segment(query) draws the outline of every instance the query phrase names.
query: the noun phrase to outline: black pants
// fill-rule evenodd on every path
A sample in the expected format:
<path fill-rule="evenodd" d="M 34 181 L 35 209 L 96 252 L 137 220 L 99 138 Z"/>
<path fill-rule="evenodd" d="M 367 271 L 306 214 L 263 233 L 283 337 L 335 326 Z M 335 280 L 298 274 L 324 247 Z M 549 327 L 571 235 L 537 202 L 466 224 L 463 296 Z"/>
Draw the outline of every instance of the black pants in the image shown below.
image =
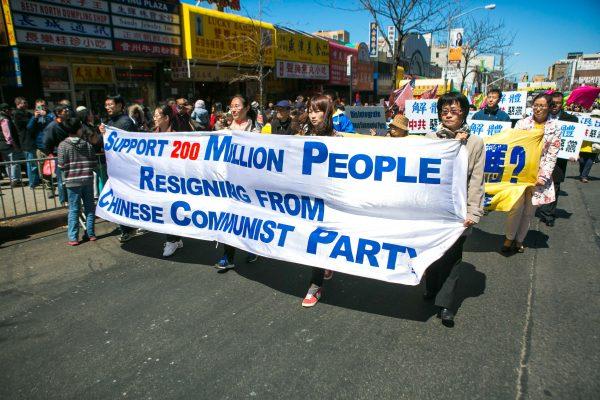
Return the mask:
<path fill-rule="evenodd" d="M 166 241 L 169 242 L 176 242 L 182 239 L 180 238 L 182 237 L 171 235 L 166 235 Z"/>
<path fill-rule="evenodd" d="M 555 216 L 560 189 L 560 182 L 554 182 L 555 190 L 555 200 L 551 203 L 546 204 L 539 206 L 537 213 L 539 218 L 543 219 L 547 222 L 552 222 L 555 220 L 556 216 Z"/>
<path fill-rule="evenodd" d="M 235 254 L 236 248 L 232 246 L 225 244 L 224 245 L 224 255 L 228 257 L 229 262 L 233 262 Z"/>
<path fill-rule="evenodd" d="M 435 300 L 435 305 L 441 307 L 449 309 L 453 307 L 456 287 L 459 277 L 459 271 L 456 267 L 462 260 L 463 246 L 467 236 L 461 236 L 444 254 L 427 269 L 426 274 L 426 287 L 428 292 L 433 293 L 437 293 Z"/>
<path fill-rule="evenodd" d="M 310 283 L 316 285 L 320 287 L 323 286 L 323 285 L 325 270 L 321 268 L 312 267 L 312 274 Z"/>

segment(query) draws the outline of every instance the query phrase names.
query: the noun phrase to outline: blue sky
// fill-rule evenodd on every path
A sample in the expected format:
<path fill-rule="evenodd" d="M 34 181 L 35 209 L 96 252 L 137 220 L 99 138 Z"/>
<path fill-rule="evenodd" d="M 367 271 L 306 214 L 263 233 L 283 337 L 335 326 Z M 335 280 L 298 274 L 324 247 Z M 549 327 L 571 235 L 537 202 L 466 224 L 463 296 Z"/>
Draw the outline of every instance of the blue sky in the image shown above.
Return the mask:
<path fill-rule="evenodd" d="M 521 54 L 507 61 L 507 68 L 512 72 L 528 72 L 530 77 L 536 74 L 546 74 L 549 66 L 555 61 L 566 57 L 567 52 L 580 51 L 587 53 L 600 52 L 600 0 L 585 0 L 571 1 L 549 0 L 544 1 L 534 0 L 463 0 L 460 7 L 465 10 L 495 2 L 497 9 L 490 11 L 477 11 L 470 15 L 476 18 L 503 19 L 508 28 L 516 33 L 516 37 L 513 51 Z M 366 11 L 349 12 L 322 6 L 322 4 L 334 4 L 348 8 L 359 3 L 354 0 L 240 0 L 243 8 L 241 15 L 258 16 L 258 4 L 262 3 L 262 20 L 309 32 L 321 30 L 345 29 L 350 32 L 352 42 L 367 41 L 370 16 Z M 207 3 L 202 1 L 201 6 L 208 7 Z M 190 0 L 185 2 L 196 3 Z"/>

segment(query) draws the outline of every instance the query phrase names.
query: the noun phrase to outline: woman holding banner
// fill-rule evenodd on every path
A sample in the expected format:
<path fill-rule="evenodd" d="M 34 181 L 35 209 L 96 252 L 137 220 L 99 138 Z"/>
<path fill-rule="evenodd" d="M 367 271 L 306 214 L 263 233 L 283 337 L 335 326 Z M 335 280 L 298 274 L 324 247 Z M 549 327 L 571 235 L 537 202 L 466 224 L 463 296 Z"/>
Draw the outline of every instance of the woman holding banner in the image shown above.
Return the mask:
<path fill-rule="evenodd" d="M 164 104 L 156 107 L 154 111 L 153 118 L 155 128 L 154 132 L 174 132 L 173 126 L 174 114 L 173 108 L 169 104 Z M 169 257 L 173 255 L 176 250 L 183 247 L 183 243 L 181 237 L 172 235 L 166 235 L 166 240 L 164 244 L 163 257 Z"/>
<path fill-rule="evenodd" d="M 478 223 L 483 213 L 484 187 L 484 167 L 485 157 L 484 142 L 479 136 L 470 134 L 470 130 L 466 121 L 469 111 L 469 101 L 464 95 L 457 93 L 447 93 L 440 97 L 437 103 L 438 116 L 440 123 L 436 132 L 429 133 L 425 136 L 432 139 L 459 140 L 466 147 L 468 154 L 467 185 L 467 214 L 464 223 L 466 229 L 461 237 L 436 261 L 428 268 L 425 274 L 426 290 L 423 296 L 425 300 L 435 299 L 435 305 L 440 308 L 438 316 L 444 325 L 450 327 L 454 326 L 454 303 L 455 291 L 459 276 L 459 271 L 456 267 L 462 260 L 463 246 L 467 236 L 471 231 L 470 227 Z"/>
<path fill-rule="evenodd" d="M 309 99 L 307 106 L 308 114 L 308 118 L 305 129 L 306 135 L 313 136 L 340 136 L 333 128 L 333 103 L 330 96 L 322 95 L 318 95 Z M 319 300 L 322 294 L 323 281 L 331 279 L 333 272 L 322 268 L 313 267 L 310 285 L 307 293 L 302 302 L 302 307 L 313 307 Z"/>
<path fill-rule="evenodd" d="M 501 252 L 508 253 L 515 251 L 522 253 L 526 251 L 523 242 L 529 229 L 531 219 L 537 206 L 554 202 L 555 196 L 552 175 L 557 159 L 561 144 L 560 137 L 560 132 L 557 128 L 556 121 L 548 118 L 552 101 L 552 96 L 547 94 L 539 94 L 533 100 L 533 115 L 520 120 L 516 124 L 515 129 L 527 130 L 538 129 L 543 129 L 544 132 L 541 157 L 535 186 L 527 188 L 523 194 L 508 213 L 505 230 L 505 239 Z"/>
<path fill-rule="evenodd" d="M 239 94 L 232 97 L 230 104 L 230 112 L 233 118 L 231 124 L 224 129 L 228 130 L 243 131 L 257 133 L 261 133 L 262 125 L 257 120 L 257 115 L 256 110 L 251 107 L 247 98 Z M 224 246 L 224 253 L 220 260 L 214 265 L 218 269 L 225 270 L 230 269 L 235 267 L 234 260 L 235 252 L 236 248 L 226 244 Z M 257 262 L 258 256 L 254 254 L 249 254 L 246 260 L 247 263 L 252 263 Z"/>

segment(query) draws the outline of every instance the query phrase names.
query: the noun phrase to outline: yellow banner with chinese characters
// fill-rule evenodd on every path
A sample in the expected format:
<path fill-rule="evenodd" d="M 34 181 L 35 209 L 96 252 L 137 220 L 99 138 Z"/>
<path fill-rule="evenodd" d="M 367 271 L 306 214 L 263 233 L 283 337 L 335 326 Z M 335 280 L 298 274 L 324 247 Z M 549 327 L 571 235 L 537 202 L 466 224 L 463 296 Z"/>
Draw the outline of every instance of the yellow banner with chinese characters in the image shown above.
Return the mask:
<path fill-rule="evenodd" d="M 75 84 L 88 83 L 110 84 L 114 82 L 113 66 L 109 65 L 103 65 L 99 64 L 95 65 L 81 64 L 73 64 L 73 80 Z"/>
<path fill-rule="evenodd" d="M 510 211 L 527 187 L 534 186 L 537 179 L 542 149 L 542 141 L 544 133 L 542 129 L 526 130 L 507 129 L 498 134 L 485 138 L 485 164 L 484 168 L 485 190 L 485 206 L 487 210 L 504 211 Z"/>
<path fill-rule="evenodd" d="M 276 40 L 277 44 L 276 57 L 277 60 L 304 62 L 315 64 L 329 64 L 329 45 L 327 40 L 303 33 L 284 29 L 276 28 Z"/>
<path fill-rule="evenodd" d="M 257 65 L 262 58 L 265 66 L 275 66 L 275 30 L 272 24 L 235 15 L 193 6 L 182 3 L 183 29 L 185 55 L 187 59 L 215 62 L 221 64 Z"/>

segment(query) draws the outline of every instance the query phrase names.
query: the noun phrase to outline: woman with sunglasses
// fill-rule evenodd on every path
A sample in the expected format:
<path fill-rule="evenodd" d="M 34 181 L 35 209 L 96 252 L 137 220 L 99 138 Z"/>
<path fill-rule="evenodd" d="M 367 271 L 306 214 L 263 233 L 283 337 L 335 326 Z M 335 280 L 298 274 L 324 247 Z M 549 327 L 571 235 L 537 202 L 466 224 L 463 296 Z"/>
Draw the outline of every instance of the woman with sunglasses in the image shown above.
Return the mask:
<path fill-rule="evenodd" d="M 533 100 L 533 115 L 520 120 L 516 124 L 515 129 L 528 130 L 539 129 L 544 131 L 542 153 L 535 186 L 527 188 L 508 214 L 505 229 L 505 238 L 501 251 L 506 254 L 516 251 L 522 254 L 525 250 L 523 243 L 530 226 L 530 221 L 535 212 L 537 206 L 554 202 L 555 194 L 552 175 L 556 162 L 561 143 L 560 138 L 560 132 L 557 128 L 556 120 L 548 118 L 552 101 L 552 96 L 547 94 L 539 94 Z"/>
<path fill-rule="evenodd" d="M 467 214 L 464 222 L 465 230 L 462 236 L 436 261 L 425 272 L 426 290 L 423 296 L 425 300 L 435 300 L 435 305 L 440 308 L 438 315 L 444 325 L 450 327 L 454 326 L 454 305 L 455 291 L 459 276 L 458 264 L 462 261 L 463 246 L 467 235 L 471 233 L 470 227 L 478 223 L 483 213 L 484 185 L 484 169 L 485 153 L 483 140 L 478 136 L 470 134 L 470 130 L 466 120 L 469 110 L 469 101 L 464 95 L 456 93 L 447 93 L 440 97 L 437 103 L 438 116 L 440 123 L 436 132 L 425 135 L 431 139 L 458 140 L 466 147 L 468 154 L 467 185 Z"/>

